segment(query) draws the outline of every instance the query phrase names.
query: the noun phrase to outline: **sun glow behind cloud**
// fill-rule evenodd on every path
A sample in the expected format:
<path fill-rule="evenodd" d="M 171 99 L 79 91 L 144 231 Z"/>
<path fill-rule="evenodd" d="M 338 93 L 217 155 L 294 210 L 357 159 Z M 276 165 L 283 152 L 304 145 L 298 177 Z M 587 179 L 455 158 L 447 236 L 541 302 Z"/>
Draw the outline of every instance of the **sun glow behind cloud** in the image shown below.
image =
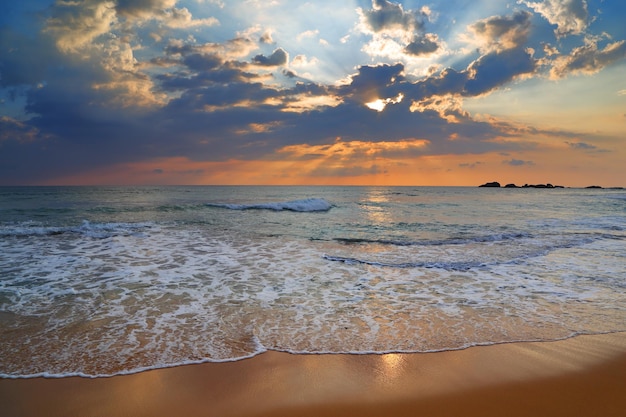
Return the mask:
<path fill-rule="evenodd" d="M 403 93 L 399 93 L 395 98 L 377 99 L 371 102 L 365 103 L 366 106 L 371 109 L 379 112 L 383 111 L 388 104 L 396 104 L 401 102 L 404 97 Z"/>

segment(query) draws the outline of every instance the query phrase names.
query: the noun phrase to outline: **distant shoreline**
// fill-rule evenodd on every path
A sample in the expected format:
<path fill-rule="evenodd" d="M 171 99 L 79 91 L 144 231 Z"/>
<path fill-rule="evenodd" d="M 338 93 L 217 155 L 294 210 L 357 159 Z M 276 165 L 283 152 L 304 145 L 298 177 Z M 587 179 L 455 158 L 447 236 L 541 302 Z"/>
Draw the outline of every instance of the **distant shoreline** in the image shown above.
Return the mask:
<path fill-rule="evenodd" d="M 481 188 L 527 188 L 550 189 L 576 188 L 585 189 L 597 189 L 620 190 L 624 190 L 624 187 L 604 187 L 596 185 L 592 185 L 584 187 L 567 187 L 560 185 L 554 185 L 550 183 L 542 184 L 524 184 L 523 186 L 519 186 L 513 183 L 510 183 L 503 186 L 496 181 L 484 183 L 478 187 Z"/>

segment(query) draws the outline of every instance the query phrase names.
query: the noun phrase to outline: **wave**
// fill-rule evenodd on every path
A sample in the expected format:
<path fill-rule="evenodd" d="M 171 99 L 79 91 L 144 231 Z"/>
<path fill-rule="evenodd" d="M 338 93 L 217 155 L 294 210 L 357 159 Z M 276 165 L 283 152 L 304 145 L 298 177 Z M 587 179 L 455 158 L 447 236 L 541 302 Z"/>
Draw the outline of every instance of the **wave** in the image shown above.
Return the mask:
<path fill-rule="evenodd" d="M 419 242 L 408 242 L 379 239 L 335 239 L 346 244 L 374 244 L 395 246 L 399 249 L 392 249 L 387 258 L 375 260 L 361 258 L 358 254 L 354 256 L 339 256 L 324 254 L 322 258 L 332 261 L 355 265 L 361 264 L 379 267 L 398 268 L 434 268 L 451 271 L 467 271 L 471 269 L 490 267 L 501 264 L 515 264 L 527 259 L 545 256 L 554 251 L 579 247 L 603 240 L 624 240 L 625 236 L 603 233 L 577 233 L 568 235 L 561 235 L 535 236 L 530 234 L 496 235 L 474 238 Z M 412 256 L 431 257 L 436 256 L 436 260 L 418 261 L 408 260 L 394 261 L 397 256 L 405 256 L 412 252 Z M 437 246 L 458 245 L 455 249 L 449 248 L 440 253 Z M 480 248 L 464 248 L 463 245 L 488 243 Z M 400 251 L 399 247 L 408 247 L 417 245 L 417 249 L 411 249 L 410 252 Z M 523 239 L 522 243 L 513 240 L 511 244 L 500 242 L 516 238 Z M 489 242 L 497 242 L 494 247 Z"/>
<path fill-rule="evenodd" d="M 324 199 L 318 198 L 310 198 L 283 202 L 276 202 L 253 204 L 238 204 L 216 203 L 206 203 L 207 206 L 212 207 L 225 208 L 233 210 L 262 210 L 283 211 L 306 212 L 317 212 L 328 211 L 333 207 L 330 203 Z"/>
<path fill-rule="evenodd" d="M 32 222 L 25 222 L 14 225 L 0 227 L 0 237 L 20 237 L 43 236 L 51 236 L 69 234 L 74 234 L 97 239 L 102 239 L 116 236 L 137 234 L 144 229 L 150 228 L 154 225 L 148 222 L 138 223 L 125 223 L 121 222 L 105 223 L 94 223 L 84 220 L 80 226 L 44 226 L 40 224 Z"/>
<path fill-rule="evenodd" d="M 582 336 L 618 335 L 625 333 L 622 328 L 612 330 L 594 331 L 587 330 L 575 331 L 571 330 L 544 336 L 509 337 L 497 338 L 490 340 L 471 340 L 452 343 L 448 346 L 428 348 L 351 349 L 327 349 L 321 348 L 301 349 L 273 346 L 267 347 L 258 342 L 258 349 L 249 353 L 249 354 L 221 359 L 207 357 L 199 359 L 175 359 L 152 365 L 132 367 L 111 372 L 91 373 L 76 371 L 56 372 L 52 371 L 31 373 L 26 372 L 0 373 L 0 379 L 17 380 L 24 380 L 37 378 L 58 379 L 77 377 L 93 380 L 103 378 L 132 375 L 149 371 L 172 368 L 181 366 L 207 364 L 232 363 L 253 358 L 259 355 L 269 352 L 281 352 L 296 355 L 372 355 L 452 352 L 466 349 L 471 347 L 492 346 L 515 343 L 551 342 L 562 341 Z"/>
<path fill-rule="evenodd" d="M 432 269 L 430 268 L 442 269 L 450 271 L 467 271 L 474 268 L 486 265 L 481 262 L 416 262 L 394 263 L 387 263 L 383 262 L 366 260 L 348 257 L 334 256 L 325 254 L 321 256 L 328 261 L 340 262 L 348 264 L 362 264 L 380 267 L 405 268 L 425 268 Z"/>
<path fill-rule="evenodd" d="M 535 237 L 529 233 L 510 233 L 508 234 L 497 234 L 464 238 L 452 238 L 437 240 L 408 241 L 385 239 L 351 238 L 335 238 L 332 240 L 346 244 L 373 244 L 399 246 L 433 246 L 456 245 L 463 245 L 475 243 L 487 243 L 523 239 L 531 239 Z"/>

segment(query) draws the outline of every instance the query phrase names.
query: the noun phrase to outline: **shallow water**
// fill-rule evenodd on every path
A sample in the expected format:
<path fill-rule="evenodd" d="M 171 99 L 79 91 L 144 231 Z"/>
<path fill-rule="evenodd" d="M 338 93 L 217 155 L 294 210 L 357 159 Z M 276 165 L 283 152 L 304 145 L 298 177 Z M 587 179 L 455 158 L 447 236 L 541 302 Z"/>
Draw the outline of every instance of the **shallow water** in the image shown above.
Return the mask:
<path fill-rule="evenodd" d="M 0 189 L 0 369 L 3 376 L 63 375 L 111 375 L 192 362 L 237 360 L 269 349 L 296 352 L 420 352 L 522 340 L 554 340 L 582 333 L 626 331 L 626 193 L 622 190 L 541 189 L 500 189 L 416 187 L 5 187 Z"/>

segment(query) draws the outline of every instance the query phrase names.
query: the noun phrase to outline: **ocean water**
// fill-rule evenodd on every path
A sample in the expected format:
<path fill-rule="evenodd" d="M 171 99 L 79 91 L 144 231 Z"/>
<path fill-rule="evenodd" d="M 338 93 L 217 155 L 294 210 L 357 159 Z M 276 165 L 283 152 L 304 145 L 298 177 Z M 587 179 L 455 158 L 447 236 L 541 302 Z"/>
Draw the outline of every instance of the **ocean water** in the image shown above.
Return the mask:
<path fill-rule="evenodd" d="M 563 339 L 574 335 L 626 331 L 626 190 L 549 189 L 501 189 L 437 187 L 6 187 L 0 188 L 0 377 L 58 376 L 106 376 L 189 363 L 238 360 L 269 350 L 305 353 L 427 352 L 514 341 Z"/>

